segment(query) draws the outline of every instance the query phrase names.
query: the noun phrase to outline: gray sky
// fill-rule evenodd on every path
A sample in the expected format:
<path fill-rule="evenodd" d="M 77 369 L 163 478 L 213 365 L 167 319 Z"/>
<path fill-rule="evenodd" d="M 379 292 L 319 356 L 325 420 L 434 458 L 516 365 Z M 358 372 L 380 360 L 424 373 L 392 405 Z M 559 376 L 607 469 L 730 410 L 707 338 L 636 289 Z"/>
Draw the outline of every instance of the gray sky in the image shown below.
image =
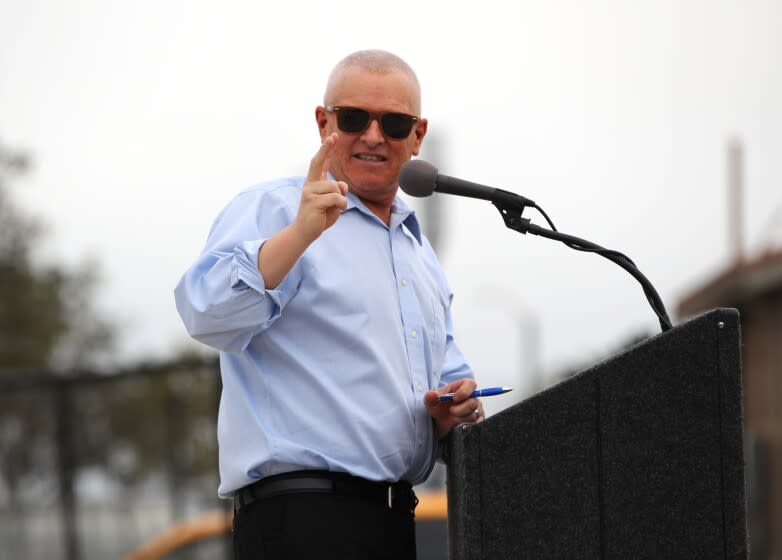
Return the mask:
<path fill-rule="evenodd" d="M 148 355 L 163 357 L 188 343 L 174 308 L 172 290 L 180 275 L 199 252 L 213 218 L 234 193 L 260 180 L 304 172 L 319 143 L 313 114 L 331 68 L 343 55 L 360 48 L 383 48 L 401 55 L 417 70 L 424 91 L 423 112 L 440 144 L 442 172 L 526 195 L 542 205 L 560 230 L 628 254 L 657 288 L 671 313 L 682 296 L 727 263 L 726 146 L 737 135 L 746 147 L 745 237 L 753 252 L 782 237 L 782 3 L 756 0 L 696 1 L 398 2 L 376 7 L 340 1 L 310 3 L 102 2 L 0 1 L 0 140 L 34 155 L 35 169 L 14 188 L 20 204 L 50 222 L 50 236 L 38 258 L 76 264 L 91 256 L 100 259 L 103 280 L 99 304 L 122 325 L 122 359 Z M 508 231 L 490 203 L 449 197 L 445 247 L 441 256 L 456 296 L 454 307 L 460 344 L 486 385 L 511 384 L 524 390 L 536 359 L 544 372 L 595 360 L 635 334 L 660 328 L 635 280 L 601 257 L 576 253 L 555 242 Z M 496 398 L 489 411 L 509 402 Z M 526 215 L 545 225 L 535 212 Z"/>

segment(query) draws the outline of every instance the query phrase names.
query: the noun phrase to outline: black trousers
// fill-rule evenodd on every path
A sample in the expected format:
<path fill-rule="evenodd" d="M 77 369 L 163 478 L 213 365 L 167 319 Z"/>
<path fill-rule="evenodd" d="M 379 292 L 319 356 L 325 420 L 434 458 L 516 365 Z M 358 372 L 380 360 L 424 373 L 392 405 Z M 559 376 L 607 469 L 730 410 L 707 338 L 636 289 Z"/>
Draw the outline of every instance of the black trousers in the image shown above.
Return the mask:
<path fill-rule="evenodd" d="M 416 556 L 414 514 L 389 509 L 381 504 L 358 497 L 326 493 L 301 493 L 281 495 L 253 502 L 236 511 L 233 524 L 234 560 L 415 560 Z"/>

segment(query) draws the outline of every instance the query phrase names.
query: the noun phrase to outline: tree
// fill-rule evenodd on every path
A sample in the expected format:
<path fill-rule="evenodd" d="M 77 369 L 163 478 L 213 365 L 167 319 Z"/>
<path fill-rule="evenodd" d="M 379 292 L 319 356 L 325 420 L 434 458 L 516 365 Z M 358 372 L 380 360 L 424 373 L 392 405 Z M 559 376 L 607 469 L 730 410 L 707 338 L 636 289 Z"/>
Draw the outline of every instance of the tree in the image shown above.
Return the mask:
<path fill-rule="evenodd" d="M 61 264 L 35 265 L 31 256 L 43 232 L 38 220 L 21 212 L 12 202 L 9 187 L 11 180 L 31 169 L 28 155 L 9 149 L 0 142 L 0 369 L 28 370 L 53 369 L 63 370 L 79 367 L 93 367 L 105 358 L 112 346 L 113 329 L 109 322 L 98 315 L 90 303 L 96 280 L 93 266 L 84 266 L 74 271 L 66 269 Z"/>

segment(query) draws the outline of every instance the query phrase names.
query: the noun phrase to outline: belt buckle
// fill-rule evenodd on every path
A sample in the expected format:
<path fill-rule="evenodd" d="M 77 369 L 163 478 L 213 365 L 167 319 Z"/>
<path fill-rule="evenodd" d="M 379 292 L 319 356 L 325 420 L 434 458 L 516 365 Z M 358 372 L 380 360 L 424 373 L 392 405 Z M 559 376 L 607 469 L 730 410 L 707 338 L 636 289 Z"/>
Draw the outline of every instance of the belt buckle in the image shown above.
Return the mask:
<path fill-rule="evenodd" d="M 387 488 L 388 500 L 388 505 L 389 509 L 393 509 L 393 486 L 389 484 Z"/>

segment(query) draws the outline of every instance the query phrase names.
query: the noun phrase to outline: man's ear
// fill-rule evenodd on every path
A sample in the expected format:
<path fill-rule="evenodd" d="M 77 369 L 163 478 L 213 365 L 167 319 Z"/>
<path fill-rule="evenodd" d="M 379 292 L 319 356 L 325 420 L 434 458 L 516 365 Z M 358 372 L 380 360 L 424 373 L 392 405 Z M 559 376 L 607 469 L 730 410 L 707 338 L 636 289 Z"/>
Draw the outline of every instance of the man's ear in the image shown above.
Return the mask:
<path fill-rule="evenodd" d="M 427 131 L 428 127 L 428 119 L 423 118 L 419 120 L 414 131 L 415 136 L 413 149 L 412 154 L 416 156 L 419 154 L 422 143 Z"/>
<path fill-rule="evenodd" d="M 315 112 L 316 122 L 318 126 L 321 141 L 325 140 L 327 133 L 326 128 L 328 123 L 328 119 L 327 112 L 323 106 L 317 106 Z"/>

